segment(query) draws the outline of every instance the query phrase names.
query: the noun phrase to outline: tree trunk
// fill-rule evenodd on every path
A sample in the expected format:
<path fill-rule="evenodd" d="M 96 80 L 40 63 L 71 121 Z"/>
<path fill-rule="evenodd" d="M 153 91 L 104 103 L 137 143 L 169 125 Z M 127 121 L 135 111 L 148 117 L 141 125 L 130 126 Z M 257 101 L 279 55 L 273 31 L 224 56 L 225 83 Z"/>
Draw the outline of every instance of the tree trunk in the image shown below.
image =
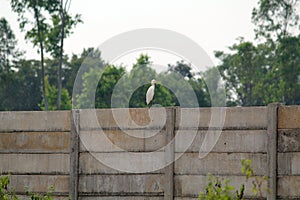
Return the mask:
<path fill-rule="evenodd" d="M 45 75 L 44 58 L 44 52 L 43 41 L 40 28 L 39 14 L 37 9 L 35 5 L 34 6 L 34 14 L 37 25 L 38 35 L 39 42 L 40 46 L 41 60 L 41 68 L 42 78 L 41 76 L 42 82 L 41 80 L 42 84 L 43 97 L 45 105 L 45 110 L 48 110 L 48 102 L 46 92 L 45 79 Z"/>
<path fill-rule="evenodd" d="M 61 18 L 61 30 L 60 47 L 59 58 L 58 75 L 58 87 L 57 104 L 57 110 L 60 110 L 61 108 L 61 99 L 62 81 L 62 73 L 63 55 L 63 50 L 64 40 L 65 18 L 63 4 L 63 0 L 61 0 L 60 10 Z"/>

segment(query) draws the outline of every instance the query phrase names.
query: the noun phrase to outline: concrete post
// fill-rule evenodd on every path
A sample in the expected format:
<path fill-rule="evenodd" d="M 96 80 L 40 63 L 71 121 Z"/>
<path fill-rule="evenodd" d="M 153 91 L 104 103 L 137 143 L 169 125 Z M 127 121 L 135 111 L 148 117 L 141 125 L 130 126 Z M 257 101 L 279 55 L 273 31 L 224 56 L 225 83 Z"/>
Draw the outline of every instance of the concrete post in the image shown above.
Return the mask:
<path fill-rule="evenodd" d="M 69 189 L 71 200 L 78 200 L 78 184 L 79 158 L 79 142 L 80 124 L 79 126 L 80 120 L 80 111 L 78 110 L 72 110 L 71 113 L 71 129 L 70 156 L 70 178 Z"/>
<path fill-rule="evenodd" d="M 278 107 L 281 105 L 278 103 L 273 103 L 268 105 L 268 109 L 267 120 L 268 123 L 267 128 L 268 143 L 267 150 L 267 163 L 268 169 L 267 167 L 268 183 L 268 187 L 270 191 L 267 195 L 267 199 L 270 200 L 276 200 L 277 194 L 277 134 L 278 114 Z"/>
<path fill-rule="evenodd" d="M 167 116 L 165 128 L 166 128 L 166 135 L 165 142 L 166 140 L 165 151 L 165 162 L 168 163 L 172 163 L 168 165 L 167 165 L 164 170 L 165 175 L 164 196 L 164 200 L 172 200 L 174 195 L 174 166 L 175 152 L 174 154 L 175 148 L 175 140 L 173 140 L 175 135 L 175 108 L 169 107 L 170 108 L 166 108 L 166 118 Z"/>

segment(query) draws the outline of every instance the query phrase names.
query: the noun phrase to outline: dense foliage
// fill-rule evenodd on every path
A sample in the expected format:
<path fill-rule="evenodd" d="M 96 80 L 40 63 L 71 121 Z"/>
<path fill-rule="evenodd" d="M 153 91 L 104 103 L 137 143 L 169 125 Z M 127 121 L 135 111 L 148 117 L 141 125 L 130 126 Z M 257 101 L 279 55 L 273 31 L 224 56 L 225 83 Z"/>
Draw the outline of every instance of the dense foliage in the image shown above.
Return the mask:
<path fill-rule="evenodd" d="M 157 73 L 151 66 L 151 55 L 140 55 L 129 71 L 123 66 L 115 66 L 102 60 L 100 51 L 92 48 L 84 49 L 81 54 L 69 57 L 63 54 L 63 39 L 71 33 L 77 23 L 81 22 L 80 15 L 70 16 L 61 1 L 54 0 L 48 1 L 27 1 L 11 0 L 12 9 L 19 15 L 20 28 L 26 33 L 26 39 L 38 47 L 40 53 L 49 52 L 50 57 L 41 56 L 41 60 L 25 60 L 23 52 L 19 50 L 17 40 L 6 19 L 0 19 L 0 110 L 42 110 L 71 109 L 72 104 L 79 108 L 146 107 L 145 94 L 152 78 L 157 80 L 154 98 L 150 105 L 191 107 L 206 106 L 222 106 L 222 100 L 226 99 L 226 106 L 243 106 L 266 105 L 272 102 L 281 102 L 287 104 L 300 104 L 300 36 L 298 28 L 299 18 L 296 8 L 299 4 L 300 0 L 260 0 L 252 13 L 252 20 L 255 26 L 256 37 L 254 42 L 246 41 L 241 37 L 231 46 L 228 52 L 216 51 L 215 55 L 220 61 L 219 65 L 200 73 L 193 72 L 191 64 L 183 61 L 175 61 L 169 64 L 167 72 Z M 219 86 L 225 84 L 226 91 L 222 92 Z M 33 15 L 32 22 L 28 18 L 28 11 Z M 79 93 L 73 96 L 73 88 L 78 89 Z M 216 70 L 220 72 L 221 78 L 215 75 Z M 78 71 L 83 64 L 85 70 Z M 74 85 L 76 77 L 78 81 Z M 211 97 L 215 97 L 213 103 Z M 226 93 L 226 97 L 222 93 Z"/>

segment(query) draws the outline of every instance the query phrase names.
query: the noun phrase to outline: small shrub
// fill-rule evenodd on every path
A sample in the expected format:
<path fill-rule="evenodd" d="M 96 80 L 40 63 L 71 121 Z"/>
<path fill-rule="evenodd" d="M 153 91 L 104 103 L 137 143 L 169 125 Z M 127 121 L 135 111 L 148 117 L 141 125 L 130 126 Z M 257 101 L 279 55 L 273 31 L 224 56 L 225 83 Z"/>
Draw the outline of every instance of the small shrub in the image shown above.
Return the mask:
<path fill-rule="evenodd" d="M 208 183 L 205 189 L 205 192 L 201 192 L 199 196 L 199 200 L 243 200 L 245 188 L 245 185 L 246 184 L 242 183 L 239 190 L 235 190 L 235 188 L 234 187 L 229 185 L 230 179 L 227 179 L 221 182 L 218 178 L 218 177 L 213 176 L 209 173 L 207 179 Z M 241 170 L 242 174 L 246 176 L 246 181 L 253 177 L 254 179 L 252 182 L 253 187 L 251 189 L 255 197 L 258 193 L 262 196 L 262 190 L 266 189 L 261 187 L 264 181 L 267 181 L 267 177 L 265 175 L 262 180 L 261 178 L 255 176 L 251 166 L 252 162 L 252 160 L 242 160 L 241 163 L 242 167 Z M 266 190 L 268 192 L 269 192 L 267 188 Z"/>
<path fill-rule="evenodd" d="M 225 180 L 221 182 L 218 178 L 218 177 L 213 176 L 210 174 L 208 174 L 208 184 L 205 189 L 205 192 L 201 192 L 198 199 L 203 200 L 240 200 L 243 198 L 244 192 L 244 184 L 241 185 L 240 191 L 235 191 L 235 193 L 232 191 L 234 191 L 234 187 L 229 185 L 230 180 L 229 179 L 225 179 Z"/>
<path fill-rule="evenodd" d="M 27 188 L 26 192 L 26 196 L 29 196 L 30 198 L 30 200 L 53 200 L 52 196 L 53 196 L 54 191 L 54 187 L 52 186 L 51 185 L 48 191 L 45 195 L 41 194 L 38 194 L 30 192 Z"/>
<path fill-rule="evenodd" d="M 0 200 L 18 200 L 20 199 L 16 196 L 14 191 L 10 189 L 9 188 L 8 186 L 10 182 L 10 175 L 4 175 L 0 176 Z M 33 193 L 28 190 L 26 192 L 26 196 L 30 197 L 30 200 L 53 200 L 52 195 L 54 191 L 54 187 L 52 186 L 51 186 L 48 191 L 45 195 Z"/>
<path fill-rule="evenodd" d="M 249 178 L 253 177 L 255 179 L 252 181 L 252 185 L 253 185 L 251 189 L 254 195 L 256 196 L 258 193 L 261 197 L 262 196 L 262 192 L 263 190 L 269 192 L 271 191 L 267 188 L 265 188 L 262 186 L 264 182 L 268 180 L 267 176 L 263 176 L 263 178 L 262 179 L 256 176 L 255 175 L 251 167 L 252 162 L 253 161 L 248 159 L 246 160 L 242 160 L 241 163 L 242 167 L 241 172 L 246 176 L 246 180 L 247 182 Z"/>
<path fill-rule="evenodd" d="M 7 176 L 0 176 L 0 199 L 3 200 L 18 200 L 17 196 L 13 193 L 15 192 L 9 190 L 8 186 L 10 182 L 10 175 L 5 175 Z"/>

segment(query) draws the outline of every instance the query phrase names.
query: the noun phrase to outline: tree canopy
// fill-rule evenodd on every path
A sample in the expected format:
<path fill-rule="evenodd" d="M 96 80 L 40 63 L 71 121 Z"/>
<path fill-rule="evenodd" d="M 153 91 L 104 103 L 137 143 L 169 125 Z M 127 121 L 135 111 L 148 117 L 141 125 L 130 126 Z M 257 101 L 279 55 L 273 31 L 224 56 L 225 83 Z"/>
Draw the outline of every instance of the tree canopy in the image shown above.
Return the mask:
<path fill-rule="evenodd" d="M 18 14 L 19 26 L 25 33 L 25 38 L 35 46 L 41 55 L 40 60 L 31 60 L 24 58 L 24 52 L 18 49 L 18 42 L 6 18 L 0 18 L 0 110 L 47 110 L 66 109 L 79 108 L 146 107 L 145 95 L 152 79 L 156 79 L 155 94 L 150 106 L 170 106 L 193 107 L 224 106 L 257 106 L 266 105 L 272 102 L 279 102 L 287 104 L 300 104 L 300 49 L 299 14 L 296 7 L 300 4 L 300 0 L 259 0 L 257 6 L 253 8 L 251 15 L 256 36 L 252 41 L 246 41 L 241 35 L 234 44 L 230 45 L 227 51 L 215 51 L 215 57 L 220 61 L 218 65 L 199 73 L 192 71 L 192 64 L 182 60 L 167 64 L 168 70 L 158 73 L 152 66 L 151 55 L 141 54 L 131 66 L 117 66 L 103 60 L 100 50 L 93 48 L 84 48 L 80 54 L 64 55 L 64 49 L 63 40 L 71 34 L 81 20 L 80 15 L 70 15 L 66 6 L 69 1 L 57 0 L 43 1 L 31 0 L 10 0 L 12 10 Z M 43 53 L 48 52 L 48 57 Z"/>

